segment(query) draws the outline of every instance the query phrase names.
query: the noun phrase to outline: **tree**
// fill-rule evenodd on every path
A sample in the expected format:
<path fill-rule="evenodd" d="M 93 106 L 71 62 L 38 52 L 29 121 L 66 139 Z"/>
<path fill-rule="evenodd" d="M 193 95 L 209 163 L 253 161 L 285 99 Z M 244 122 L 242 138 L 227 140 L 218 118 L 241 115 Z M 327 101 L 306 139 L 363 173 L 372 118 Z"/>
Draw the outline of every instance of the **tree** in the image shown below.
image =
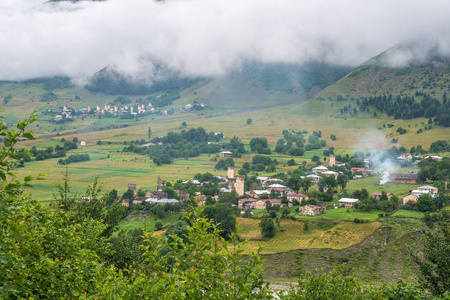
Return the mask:
<path fill-rule="evenodd" d="M 335 141 L 336 139 L 336 135 L 332 134 L 331 133 L 330 138 L 331 140 Z"/>
<path fill-rule="evenodd" d="M 155 230 L 157 231 L 162 230 L 163 226 L 163 223 L 162 222 L 158 220 L 158 221 L 155 222 Z"/>
<path fill-rule="evenodd" d="M 420 281 L 423 287 L 429 290 L 434 296 L 441 297 L 450 290 L 450 222 L 441 216 L 440 217 L 436 230 L 428 232 L 425 236 L 424 241 L 423 259 L 416 257 L 415 261 L 420 266 Z"/>
<path fill-rule="evenodd" d="M 309 177 L 305 177 L 301 182 L 301 186 L 304 192 L 307 192 L 309 189 L 313 184 L 312 179 Z"/>
<path fill-rule="evenodd" d="M 295 166 L 296 164 L 295 160 L 293 159 L 292 159 L 287 162 L 288 166 Z"/>
<path fill-rule="evenodd" d="M 252 119 L 250 118 L 248 118 L 246 122 L 248 125 L 252 123 Z"/>
<path fill-rule="evenodd" d="M 148 138 L 150 141 L 151 137 L 151 127 L 148 127 Z"/>
<path fill-rule="evenodd" d="M 184 226 L 186 229 L 184 234 L 185 240 L 177 234 L 153 236 L 149 234 L 144 237 L 144 251 L 145 265 L 133 274 L 130 281 L 117 274 L 109 277 L 102 283 L 98 284 L 99 290 L 98 294 L 107 299 L 115 298 L 124 299 L 265 299 L 271 299 L 271 292 L 264 283 L 264 274 L 262 270 L 262 261 L 259 257 L 259 250 L 254 254 L 244 257 L 242 253 L 242 243 L 238 243 L 237 238 L 234 234 L 230 242 L 225 241 L 220 235 L 213 223 L 209 220 L 200 216 L 201 210 L 200 207 L 187 215 L 187 222 Z"/>
<path fill-rule="evenodd" d="M 393 299 L 395 298 L 370 297 L 370 294 L 374 293 L 375 291 L 360 284 L 351 272 L 349 275 L 345 265 L 336 266 L 329 274 L 316 270 L 312 272 L 305 272 L 299 278 L 297 287 L 292 287 L 289 291 L 278 294 L 281 299 L 318 300 L 345 300 L 368 299 Z"/>
<path fill-rule="evenodd" d="M 344 190 L 349 180 L 349 178 L 344 174 L 339 174 L 337 177 L 337 183 L 340 187 L 341 185 L 342 190 Z"/>
<path fill-rule="evenodd" d="M 145 197 L 145 191 L 142 189 L 138 189 L 137 192 L 137 197 Z"/>
<path fill-rule="evenodd" d="M 134 192 L 131 190 L 129 189 L 123 194 L 122 199 L 128 199 L 130 204 L 132 204 L 134 199 Z"/>
<path fill-rule="evenodd" d="M 314 155 L 311 159 L 312 162 L 319 162 L 320 161 L 320 157 L 318 155 Z"/>
<path fill-rule="evenodd" d="M 187 124 L 184 120 L 182 123 L 183 128 L 184 127 L 188 126 L 187 125 Z"/>
<path fill-rule="evenodd" d="M 417 201 L 416 206 L 417 204 L 417 210 L 423 212 L 431 212 L 436 210 L 436 207 L 434 206 L 433 199 L 429 194 L 422 194 Z"/>
<path fill-rule="evenodd" d="M 0 185 L 0 271 L 0 298 L 10 299 L 23 298 L 46 299 L 60 299 L 77 298 L 80 294 L 93 295 L 97 292 L 96 285 L 103 279 L 102 268 L 94 249 L 108 248 L 100 236 L 106 227 L 93 220 L 85 219 L 78 221 L 74 214 L 60 209 L 44 209 L 37 201 L 30 199 L 21 189 L 26 186 L 30 187 L 34 176 L 26 176 L 21 182 L 10 170 L 10 161 L 19 160 L 30 153 L 26 151 L 20 152 L 14 148 L 19 139 L 33 139 L 33 131 L 27 131 L 25 127 L 36 121 L 34 112 L 29 118 L 18 123 L 17 130 L 9 127 L 6 123 L 0 123 L 0 134 L 4 139 L 0 152 L 0 177 L 3 182 Z"/>
<path fill-rule="evenodd" d="M 270 216 L 266 215 L 264 215 L 261 220 L 259 226 L 261 230 L 261 233 L 263 237 L 270 238 L 275 236 L 276 228 L 273 220 Z"/>

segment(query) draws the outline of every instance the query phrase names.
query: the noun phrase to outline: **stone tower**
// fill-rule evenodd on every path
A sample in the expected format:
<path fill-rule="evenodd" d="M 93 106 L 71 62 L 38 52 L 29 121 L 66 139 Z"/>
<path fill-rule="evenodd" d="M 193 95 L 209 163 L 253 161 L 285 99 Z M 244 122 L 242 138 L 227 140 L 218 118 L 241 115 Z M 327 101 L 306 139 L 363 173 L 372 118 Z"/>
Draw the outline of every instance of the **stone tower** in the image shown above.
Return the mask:
<path fill-rule="evenodd" d="M 228 171 L 227 175 L 228 179 L 233 179 L 234 177 L 234 167 L 228 167 Z"/>
<path fill-rule="evenodd" d="M 164 181 L 159 178 L 158 177 L 157 186 L 157 192 L 163 192 L 163 191 L 166 187 L 166 183 L 165 179 Z"/>
<path fill-rule="evenodd" d="M 136 191 L 137 185 L 132 183 L 129 183 L 128 186 L 128 190 L 132 190 L 134 194 L 135 197 L 136 195 Z"/>
<path fill-rule="evenodd" d="M 335 155 L 331 154 L 330 153 L 329 166 L 332 167 L 336 164 L 335 159 Z"/>
<path fill-rule="evenodd" d="M 244 183 L 245 177 L 243 176 L 237 176 L 236 179 L 235 189 L 237 193 L 239 196 L 243 196 L 244 194 Z"/>

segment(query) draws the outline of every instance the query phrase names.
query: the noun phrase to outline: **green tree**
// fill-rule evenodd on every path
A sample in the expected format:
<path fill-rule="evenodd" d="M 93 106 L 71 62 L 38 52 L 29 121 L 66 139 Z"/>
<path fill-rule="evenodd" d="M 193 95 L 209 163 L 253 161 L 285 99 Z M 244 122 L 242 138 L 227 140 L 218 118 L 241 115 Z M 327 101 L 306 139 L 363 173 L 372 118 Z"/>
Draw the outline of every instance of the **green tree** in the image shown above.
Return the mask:
<path fill-rule="evenodd" d="M 276 228 L 273 220 L 274 219 L 267 215 L 264 215 L 261 220 L 259 226 L 260 227 L 262 236 L 268 238 L 274 237 L 276 232 Z"/>
<path fill-rule="evenodd" d="M 150 141 L 151 137 L 151 127 L 148 127 L 148 138 Z"/>
<path fill-rule="evenodd" d="M 431 231 L 426 234 L 424 240 L 424 244 L 423 259 L 416 257 L 416 262 L 420 268 L 420 281 L 424 288 L 428 289 L 434 296 L 442 297 L 446 292 L 450 291 L 450 222 L 441 216 L 438 222 L 438 225 L 434 231 Z"/>
<path fill-rule="evenodd" d="M 293 287 L 287 292 L 280 293 L 279 296 L 281 299 L 316 300 L 336 300 L 371 299 L 368 294 L 372 294 L 371 290 L 358 283 L 355 277 L 351 274 L 349 274 L 345 265 L 336 266 L 329 274 L 315 270 L 312 272 L 305 272 L 299 278 L 297 287 Z"/>
<path fill-rule="evenodd" d="M 337 183 L 340 187 L 341 185 L 342 190 L 344 190 L 349 180 L 348 176 L 344 174 L 339 174 L 337 177 Z"/>
<path fill-rule="evenodd" d="M 252 119 L 250 118 L 248 118 L 246 122 L 248 125 L 252 123 Z"/>
<path fill-rule="evenodd" d="M 201 207 L 187 215 L 188 222 L 184 235 L 186 239 L 176 235 L 162 235 L 155 237 L 150 234 L 144 238 L 144 252 L 145 266 L 135 273 L 130 280 L 124 280 L 118 273 L 105 278 L 105 282 L 98 285 L 100 289 L 99 294 L 106 299 L 116 298 L 125 299 L 271 299 L 271 293 L 264 281 L 264 274 L 262 270 L 262 262 L 259 256 L 259 250 L 255 254 L 244 257 L 242 251 L 244 244 L 238 242 L 234 234 L 230 242 L 225 241 L 211 221 L 200 216 Z"/>
<path fill-rule="evenodd" d="M 422 194 L 417 201 L 416 206 L 417 206 L 417 210 L 423 212 L 431 212 L 436 210 L 436 207 L 434 206 L 433 199 L 429 194 Z"/>

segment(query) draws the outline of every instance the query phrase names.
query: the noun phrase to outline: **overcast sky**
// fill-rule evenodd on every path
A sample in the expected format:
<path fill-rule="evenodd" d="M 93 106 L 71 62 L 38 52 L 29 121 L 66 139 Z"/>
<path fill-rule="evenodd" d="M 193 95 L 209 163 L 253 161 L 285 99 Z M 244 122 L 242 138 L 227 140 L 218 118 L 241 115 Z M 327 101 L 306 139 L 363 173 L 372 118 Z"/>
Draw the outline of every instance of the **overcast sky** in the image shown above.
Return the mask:
<path fill-rule="evenodd" d="M 154 62 L 163 64 L 187 76 L 204 76 L 219 75 L 239 67 L 243 61 L 250 60 L 269 62 L 299 63 L 311 59 L 321 59 L 335 63 L 355 66 L 391 47 L 405 43 L 418 43 L 414 50 L 391 57 L 391 64 L 401 65 L 410 58 L 423 55 L 425 49 L 436 45 L 443 54 L 450 54 L 450 1 L 444 0 L 417 1 L 409 0 L 253 0 L 169 0 L 162 2 L 147 0 L 111 0 L 104 2 L 61 3 L 56 5 L 42 4 L 42 0 L 0 0 L 0 80 L 17 80 L 41 76 L 64 75 L 79 78 L 86 78 L 106 66 L 112 66 L 133 77 L 151 76 Z"/>

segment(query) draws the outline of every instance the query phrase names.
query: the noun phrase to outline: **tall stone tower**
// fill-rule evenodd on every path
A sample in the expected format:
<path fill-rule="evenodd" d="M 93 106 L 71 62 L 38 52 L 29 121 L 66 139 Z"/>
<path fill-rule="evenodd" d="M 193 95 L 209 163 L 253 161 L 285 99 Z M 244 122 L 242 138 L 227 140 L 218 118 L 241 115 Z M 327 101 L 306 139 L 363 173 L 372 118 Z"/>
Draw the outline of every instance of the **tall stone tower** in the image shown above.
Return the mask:
<path fill-rule="evenodd" d="M 336 164 L 335 159 L 335 155 L 331 154 L 330 153 L 329 166 L 331 167 L 335 165 Z"/>
<path fill-rule="evenodd" d="M 237 193 L 239 196 L 243 196 L 244 194 L 244 183 L 245 177 L 243 176 L 237 176 L 236 179 L 235 189 Z"/>
<path fill-rule="evenodd" d="M 157 186 L 157 192 L 163 192 L 163 191 L 166 187 L 166 183 L 165 179 L 164 181 L 159 178 L 158 177 Z"/>
<path fill-rule="evenodd" d="M 234 167 L 228 167 L 228 171 L 227 175 L 228 179 L 233 179 L 234 177 Z"/>
<path fill-rule="evenodd" d="M 232 167 L 228 167 L 227 175 L 228 181 L 228 188 L 229 190 L 233 190 L 235 189 L 235 185 L 236 181 L 234 177 L 234 168 Z"/>
<path fill-rule="evenodd" d="M 137 185 L 132 183 L 128 183 L 128 190 L 132 190 L 134 194 L 135 197 L 136 195 L 136 193 Z"/>

